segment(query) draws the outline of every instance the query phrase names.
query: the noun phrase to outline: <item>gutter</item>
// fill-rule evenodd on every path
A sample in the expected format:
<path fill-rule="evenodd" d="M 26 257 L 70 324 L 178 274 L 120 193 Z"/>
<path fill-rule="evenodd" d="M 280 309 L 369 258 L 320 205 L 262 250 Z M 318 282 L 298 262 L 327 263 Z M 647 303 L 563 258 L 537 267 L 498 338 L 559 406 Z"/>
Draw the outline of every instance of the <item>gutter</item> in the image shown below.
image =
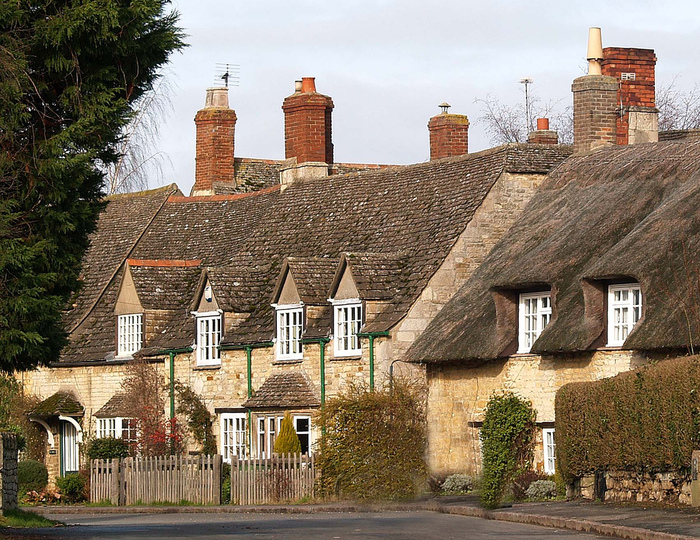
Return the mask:
<path fill-rule="evenodd" d="M 361 338 L 369 338 L 369 360 L 370 364 L 369 368 L 370 372 L 370 391 L 374 391 L 375 386 L 374 381 L 374 339 L 380 337 L 389 337 L 390 333 L 387 331 L 382 331 L 378 332 L 362 332 L 355 334 Z"/>

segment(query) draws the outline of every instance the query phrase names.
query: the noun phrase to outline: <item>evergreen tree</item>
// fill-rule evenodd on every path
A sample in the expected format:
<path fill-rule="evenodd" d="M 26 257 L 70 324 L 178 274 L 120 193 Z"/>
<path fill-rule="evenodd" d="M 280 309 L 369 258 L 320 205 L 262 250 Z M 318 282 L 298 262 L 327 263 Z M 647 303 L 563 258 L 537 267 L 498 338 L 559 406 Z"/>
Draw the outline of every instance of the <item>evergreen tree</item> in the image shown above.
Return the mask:
<path fill-rule="evenodd" d="M 274 452 L 279 454 L 294 453 L 301 453 L 301 446 L 300 441 L 294 427 L 292 419 L 288 412 L 287 412 L 282 420 L 279 433 L 275 441 L 274 448 Z"/>
<path fill-rule="evenodd" d="M 80 261 L 103 203 L 103 167 L 117 160 L 116 145 L 140 98 L 152 88 L 170 54 L 184 46 L 176 12 L 167 11 L 169 0 L 54 0 L 48 3 L 25 0 L 0 0 L 0 371 L 24 370 L 56 360 L 67 336 L 61 324 L 61 314 L 79 283 Z"/>

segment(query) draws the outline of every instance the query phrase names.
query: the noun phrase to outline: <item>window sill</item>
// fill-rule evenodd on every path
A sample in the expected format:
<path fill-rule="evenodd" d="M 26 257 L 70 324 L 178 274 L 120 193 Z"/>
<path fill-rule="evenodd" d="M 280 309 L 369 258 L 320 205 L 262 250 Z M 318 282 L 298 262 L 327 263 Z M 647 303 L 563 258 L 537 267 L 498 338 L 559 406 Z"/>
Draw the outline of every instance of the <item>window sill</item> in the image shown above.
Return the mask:
<path fill-rule="evenodd" d="M 329 357 L 329 361 L 337 361 L 356 360 L 360 360 L 363 358 L 362 354 L 358 354 L 356 355 L 350 355 L 334 356 L 330 358 Z"/>
<path fill-rule="evenodd" d="M 210 365 L 196 365 L 193 369 L 194 371 L 198 371 L 217 370 L 222 368 L 221 364 L 214 364 Z"/>
<path fill-rule="evenodd" d="M 272 364 L 275 365 L 284 365 L 299 364 L 303 362 L 303 358 L 299 358 L 297 359 L 277 359 L 273 360 Z"/>

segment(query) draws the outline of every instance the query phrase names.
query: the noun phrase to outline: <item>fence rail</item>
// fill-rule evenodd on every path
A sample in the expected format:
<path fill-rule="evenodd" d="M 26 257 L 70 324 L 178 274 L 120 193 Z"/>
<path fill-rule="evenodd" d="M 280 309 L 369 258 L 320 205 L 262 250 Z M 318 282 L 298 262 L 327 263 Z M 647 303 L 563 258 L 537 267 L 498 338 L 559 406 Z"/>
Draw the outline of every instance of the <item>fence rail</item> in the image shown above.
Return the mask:
<path fill-rule="evenodd" d="M 166 456 L 104 460 L 96 459 L 91 461 L 90 501 L 95 502 L 107 500 L 116 505 L 149 504 L 156 502 L 178 503 L 184 500 L 199 504 L 221 504 L 221 455 L 214 456 Z"/>
<path fill-rule="evenodd" d="M 274 455 L 270 458 L 254 458 L 232 459 L 231 468 L 231 502 L 239 505 L 261 504 L 285 501 L 298 500 L 307 497 L 313 497 L 317 474 L 317 469 L 313 455 L 283 454 Z"/>

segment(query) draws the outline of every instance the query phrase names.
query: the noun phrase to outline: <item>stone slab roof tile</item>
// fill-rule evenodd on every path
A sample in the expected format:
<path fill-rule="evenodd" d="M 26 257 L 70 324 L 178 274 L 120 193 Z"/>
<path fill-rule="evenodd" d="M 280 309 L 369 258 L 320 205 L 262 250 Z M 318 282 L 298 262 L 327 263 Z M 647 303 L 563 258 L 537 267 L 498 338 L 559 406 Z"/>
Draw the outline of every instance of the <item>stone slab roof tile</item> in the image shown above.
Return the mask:
<path fill-rule="evenodd" d="M 253 409 L 272 408 L 297 408 L 316 407 L 320 406 L 320 401 L 311 383 L 302 371 L 283 371 L 269 376 L 265 381 L 243 405 L 245 407 Z"/>
<path fill-rule="evenodd" d="M 61 415 L 66 416 L 82 416 L 84 412 L 84 408 L 72 393 L 64 391 L 59 391 L 41 402 L 27 414 L 31 417 L 44 417 L 42 418 L 57 416 Z"/>

